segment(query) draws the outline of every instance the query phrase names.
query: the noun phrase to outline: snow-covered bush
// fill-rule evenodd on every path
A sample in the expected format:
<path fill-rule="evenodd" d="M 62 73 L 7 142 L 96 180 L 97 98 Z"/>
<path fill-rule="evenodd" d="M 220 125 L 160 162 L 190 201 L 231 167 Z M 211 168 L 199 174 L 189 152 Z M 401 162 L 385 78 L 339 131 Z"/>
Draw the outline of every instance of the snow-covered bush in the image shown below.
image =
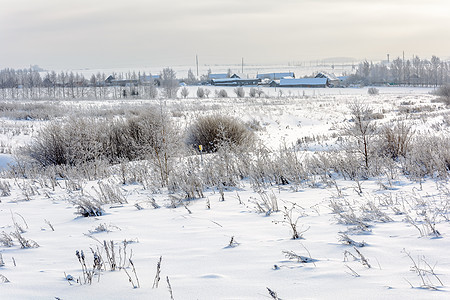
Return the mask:
<path fill-rule="evenodd" d="M 99 201 L 94 198 L 89 196 L 84 196 L 80 195 L 70 200 L 70 201 L 77 209 L 77 214 L 78 214 L 84 217 L 99 216 L 103 215 L 104 212 L 101 206 L 103 204 Z"/>
<path fill-rule="evenodd" d="M 238 87 L 234 89 L 234 91 L 237 97 L 240 98 L 244 98 L 245 96 L 245 91 L 243 87 Z"/>
<path fill-rule="evenodd" d="M 374 141 L 376 137 L 376 125 L 373 121 L 373 110 L 368 105 L 361 102 L 355 101 L 349 107 L 351 115 L 351 121 L 344 127 L 343 133 L 346 137 L 345 146 L 347 151 L 360 154 L 358 155 L 362 157 L 364 167 L 368 170 L 375 150 Z"/>
<path fill-rule="evenodd" d="M 5 247 L 12 247 L 14 244 L 13 240 L 9 234 L 3 231 L 0 235 L 0 245 L 4 246 Z"/>
<path fill-rule="evenodd" d="M 380 149 L 381 153 L 394 159 L 396 159 L 400 156 L 405 156 L 409 150 L 411 142 L 414 132 L 411 127 L 405 123 L 400 122 L 394 125 L 390 124 L 383 127 L 379 136 L 380 144 L 379 151 Z"/>
<path fill-rule="evenodd" d="M 189 90 L 185 87 L 184 86 L 181 90 L 181 95 L 185 100 L 189 94 Z"/>
<path fill-rule="evenodd" d="M 171 192 L 178 192 L 183 194 L 184 198 L 188 199 L 201 198 L 203 197 L 203 191 L 205 187 L 203 178 L 201 170 L 199 167 L 199 157 L 194 156 L 186 159 L 182 165 L 180 163 L 177 168 L 174 169 L 169 178 L 169 182 L 168 187 Z"/>
<path fill-rule="evenodd" d="M 179 83 L 176 77 L 176 72 L 171 68 L 164 68 L 161 73 L 160 75 L 161 81 L 161 86 L 163 93 L 164 96 L 168 99 L 173 99 L 177 97 L 177 92 L 179 88 Z"/>
<path fill-rule="evenodd" d="M 200 87 L 198 88 L 196 93 L 198 98 L 204 98 L 205 96 L 205 90 L 202 88 Z"/>
<path fill-rule="evenodd" d="M 371 95 L 378 95 L 379 93 L 379 89 L 372 87 L 368 89 L 368 94 Z"/>
<path fill-rule="evenodd" d="M 443 85 L 437 89 L 439 90 L 436 91 L 436 95 L 440 96 L 440 98 L 445 104 L 450 105 L 450 84 L 445 84 L 447 85 Z"/>
<path fill-rule="evenodd" d="M 0 181 L 0 196 L 3 197 L 9 196 L 11 195 L 10 186 L 9 182 L 5 181 Z"/>
<path fill-rule="evenodd" d="M 218 98 L 227 98 L 228 96 L 227 91 L 224 89 L 220 89 L 222 90 L 217 91 L 219 90 L 215 90 L 215 96 Z"/>
<path fill-rule="evenodd" d="M 251 145 L 254 140 L 254 134 L 245 126 L 243 122 L 235 118 L 219 115 L 212 115 L 210 116 L 200 117 L 191 125 L 188 131 L 186 143 L 196 149 L 200 146 L 201 144 L 204 152 L 216 152 L 218 148 L 225 145 L 225 144 L 237 146 L 242 146 Z"/>
<path fill-rule="evenodd" d="M 102 141 L 98 139 L 103 135 L 104 129 L 106 129 L 104 122 L 98 121 L 91 118 L 87 118 L 77 119 L 73 118 L 65 123 L 53 122 L 41 130 L 28 150 L 29 156 L 43 166 L 54 165 L 75 165 L 94 160 L 100 157 L 102 150 Z"/>
<path fill-rule="evenodd" d="M 411 144 L 411 148 L 408 154 L 404 160 L 402 160 L 402 171 L 413 180 L 421 181 L 425 176 L 438 177 L 444 179 L 448 178 L 450 169 L 450 137 L 428 136 L 418 136 Z"/>
<path fill-rule="evenodd" d="M 165 114 L 148 110 L 137 115 L 124 120 L 108 121 L 89 118 L 73 118 L 64 123 L 54 122 L 44 128 L 38 135 L 28 151 L 29 156 L 43 166 L 54 165 L 76 165 L 97 160 L 104 160 L 115 163 L 125 160 L 133 160 L 151 157 L 161 158 L 168 155 L 168 143 L 172 143 L 176 138 L 174 131 L 168 118 Z"/>

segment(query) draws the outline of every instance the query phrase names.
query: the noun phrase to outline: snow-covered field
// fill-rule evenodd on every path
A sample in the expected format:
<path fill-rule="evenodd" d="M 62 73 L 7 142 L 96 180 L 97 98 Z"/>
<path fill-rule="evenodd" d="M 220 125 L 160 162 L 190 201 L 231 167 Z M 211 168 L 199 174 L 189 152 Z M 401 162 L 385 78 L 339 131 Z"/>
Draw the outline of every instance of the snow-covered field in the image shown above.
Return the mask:
<path fill-rule="evenodd" d="M 185 200 L 174 209 L 173 202 L 181 196 L 169 194 L 166 189 L 151 189 L 138 182 L 123 184 L 119 175 L 92 181 L 81 178 L 71 180 L 21 177 L 5 171 L 0 179 L 0 253 L 0 299 L 207 299 L 448 299 L 450 295 L 450 184 L 444 179 L 426 177 L 419 182 L 399 172 L 391 176 L 377 176 L 358 182 L 335 175 L 328 184 L 280 185 L 271 184 L 257 190 L 246 177 L 235 187 L 224 188 L 223 196 L 215 187 L 207 187 L 200 198 Z M 342 126 L 349 121 L 349 105 L 356 100 L 370 105 L 376 113 L 384 116 L 376 121 L 382 124 L 395 120 L 403 120 L 412 126 L 416 133 L 448 137 L 450 132 L 449 110 L 424 88 L 380 88 L 380 95 L 367 95 L 367 89 L 285 89 L 282 94 L 271 88 L 264 91 L 270 98 L 235 98 L 232 87 L 228 91 L 229 99 L 193 99 L 196 88 L 191 87 L 191 98 L 170 100 L 89 101 L 54 103 L 72 113 L 87 107 L 126 107 L 138 105 L 160 105 L 172 115 L 175 122 L 182 131 L 199 115 L 220 114 L 233 116 L 262 127 L 255 134 L 272 151 L 295 145 L 306 155 L 334 149 L 338 143 Z M 0 136 L 0 170 L 8 166 L 16 149 L 31 142 L 37 131 L 49 121 L 15 120 L 3 118 Z M 103 205 L 104 214 L 96 217 L 77 216 L 73 200 L 83 196 L 101 197 L 100 186 L 107 186 L 127 200 L 124 204 Z M 100 269 L 93 271 L 94 252 L 100 255 L 104 264 Z M 258 208 L 268 203 L 279 208 L 264 213 Z M 81 265 L 75 251 L 84 251 L 86 266 Z M 300 238 L 292 239 L 292 224 L 296 225 Z M 94 274 L 90 285 L 85 278 L 91 270 Z"/>

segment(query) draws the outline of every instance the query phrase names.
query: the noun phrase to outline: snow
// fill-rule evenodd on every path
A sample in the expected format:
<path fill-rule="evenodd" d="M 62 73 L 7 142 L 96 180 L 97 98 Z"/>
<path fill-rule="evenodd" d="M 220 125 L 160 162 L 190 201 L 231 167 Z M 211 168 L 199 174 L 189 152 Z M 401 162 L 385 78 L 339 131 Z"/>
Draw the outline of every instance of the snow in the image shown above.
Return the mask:
<path fill-rule="evenodd" d="M 0 183 L 10 183 L 11 194 L 0 198 L 0 234 L 15 231 L 15 223 L 24 229 L 23 237 L 39 244 L 38 248 L 21 249 L 17 243 L 10 248 L 0 244 L 0 253 L 4 263 L 0 271 L 10 282 L 3 283 L 0 275 L 0 299 L 163 299 L 170 299 L 167 281 L 169 277 L 174 299 L 271 299 L 267 287 L 276 292 L 280 299 L 447 299 L 450 294 L 449 222 L 441 219 L 435 224 L 442 236 L 421 236 L 416 228 L 405 220 L 405 215 L 394 214 L 393 207 L 405 208 L 412 214 L 431 207 L 444 208 L 450 196 L 442 191 L 449 187 L 448 182 L 427 179 L 422 186 L 400 175 L 390 188 L 383 188 L 387 178 L 372 178 L 362 182 L 363 192 L 360 196 L 355 190 L 355 183 L 337 178 L 335 187 L 303 187 L 295 189 L 288 185 L 268 188 L 265 192 L 276 197 L 280 211 L 268 215 L 257 212 L 255 203 L 260 197 L 245 179 L 238 187 L 224 191 L 225 201 L 220 201 L 220 194 L 214 190 L 205 191 L 204 198 L 185 201 L 186 207 L 169 208 L 170 196 L 166 191 L 151 191 L 138 184 L 121 184 L 119 178 L 111 178 L 108 182 L 120 188 L 128 203 L 121 205 L 106 205 L 102 216 L 85 218 L 75 215 L 76 210 L 69 200 L 82 191 L 68 189 L 61 178 L 55 187 L 24 178 L 10 178 L 5 174 Z M 367 96 L 367 89 L 266 89 L 266 94 L 277 95 L 279 90 L 285 95 L 279 98 L 181 99 L 164 101 L 167 109 L 180 113 L 177 122 L 185 125 L 197 115 L 217 112 L 239 117 L 245 121 L 257 120 L 264 129 L 256 133 L 268 147 L 275 150 L 282 146 L 296 144 L 303 138 L 317 137 L 314 142 L 304 143 L 302 152 L 330 149 L 336 142 L 334 135 L 348 116 L 348 104 L 355 100 L 364 101 L 385 115 L 384 122 L 401 116 L 400 108 L 405 101 L 416 107 L 439 105 L 431 102 L 430 89 L 412 88 L 380 88 L 380 95 Z M 82 270 L 75 254 L 75 250 L 83 250 L 90 265 L 92 261 L 91 249 L 101 249 L 104 241 L 114 241 L 117 253 L 127 239 L 127 256 L 131 255 L 141 287 L 133 289 L 124 270 L 103 270 L 99 279 L 96 275 L 91 285 L 65 280 L 67 275 L 83 280 Z M 330 201 L 344 202 L 359 214 L 361 207 L 371 202 L 379 204 L 380 210 L 391 218 L 392 222 L 368 221 L 370 231 L 347 234 L 356 242 L 365 242 L 366 246 L 357 249 L 367 258 L 370 268 L 351 256 L 359 257 L 354 247 L 339 242 L 339 234 L 355 226 L 340 223 L 330 207 Z M 425 118 L 411 119 L 418 131 L 431 130 L 433 124 L 440 124 L 441 134 L 450 134 L 442 120 L 449 110 L 440 106 Z M 429 273 L 428 278 L 438 287 L 437 291 L 421 288 L 421 278 L 410 268 L 414 265 L 407 253 L 417 262 L 422 258 L 433 267 L 442 285 Z M 298 227 L 304 238 L 293 240 L 290 227 L 284 222 L 283 207 L 291 207 L 293 202 L 299 207 L 292 214 L 299 218 Z M 94 101 L 64 102 L 68 107 L 130 105 L 137 103 L 155 103 L 151 100 L 121 101 Z M 31 141 L 33 134 L 0 135 L 4 143 L 8 142 L 12 151 Z M 97 181 L 80 181 L 85 195 L 96 195 Z M 292 251 L 299 255 L 313 258 L 314 262 L 303 263 L 286 257 L 283 251 Z M 158 260 L 162 255 L 161 280 L 158 288 L 152 288 Z M 12 160 L 11 155 L 1 154 L 0 169 Z M 161 207 L 155 210 L 149 201 L 152 197 Z M 126 262 L 127 271 L 136 283 L 132 268 Z M 393 205 L 380 205 L 387 199 L 394 199 Z M 95 232 L 101 224 L 110 231 Z M 414 204 L 416 200 L 426 206 L 418 209 Z M 193 96 L 196 87 L 189 87 Z"/>
<path fill-rule="evenodd" d="M 7 169 L 9 165 L 14 163 L 14 160 L 12 156 L 8 154 L 0 154 L 0 171 L 3 170 Z"/>
<path fill-rule="evenodd" d="M 282 78 L 281 80 L 280 78 L 280 86 L 291 86 L 300 85 L 307 86 L 326 85 L 328 79 L 324 78 L 302 78 L 290 79 L 286 79 Z"/>

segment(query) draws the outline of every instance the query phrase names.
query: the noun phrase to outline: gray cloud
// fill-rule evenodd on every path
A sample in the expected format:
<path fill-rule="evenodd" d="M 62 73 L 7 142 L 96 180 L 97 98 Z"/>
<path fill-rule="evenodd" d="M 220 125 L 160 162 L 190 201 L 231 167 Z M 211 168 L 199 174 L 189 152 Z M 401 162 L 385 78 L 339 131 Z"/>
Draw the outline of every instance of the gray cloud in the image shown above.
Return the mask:
<path fill-rule="evenodd" d="M 302 61 L 338 56 L 349 56 L 357 58 L 382 59 L 388 53 L 399 56 L 403 50 L 423 56 L 437 55 L 448 56 L 450 45 L 447 32 L 450 12 L 450 2 L 442 0 L 419 1 L 311 0 L 289 0 L 279 1 L 257 0 L 165 0 L 93 1 L 83 0 L 73 1 L 47 0 L 3 0 L 0 16 L 0 67 L 36 64 L 59 68 L 114 66 L 171 65 L 192 63 L 195 54 L 199 54 L 204 63 L 225 63 L 238 62 L 242 56 L 252 63 L 285 63 L 290 60 Z"/>

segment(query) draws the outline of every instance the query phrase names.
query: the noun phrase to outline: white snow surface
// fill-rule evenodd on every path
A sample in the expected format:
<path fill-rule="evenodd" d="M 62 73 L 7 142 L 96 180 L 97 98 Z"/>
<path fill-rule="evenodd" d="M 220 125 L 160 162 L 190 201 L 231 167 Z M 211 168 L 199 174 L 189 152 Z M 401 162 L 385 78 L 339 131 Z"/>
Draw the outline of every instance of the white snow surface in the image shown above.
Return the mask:
<path fill-rule="evenodd" d="M 450 188 L 449 183 L 428 179 L 421 185 L 400 175 L 391 188 L 382 188 L 386 183 L 385 178 L 372 178 L 362 182 L 363 192 L 360 196 L 355 190 L 355 182 L 337 179 L 341 197 L 335 187 L 309 187 L 273 186 L 264 192 L 275 196 L 281 210 L 295 203 L 300 208 L 293 213 L 303 234 L 303 239 L 292 240 L 290 227 L 284 223 L 282 211 L 268 215 L 257 213 L 254 202 L 261 197 L 244 178 L 238 187 L 224 191 L 225 201 L 220 201 L 220 194 L 213 190 L 205 191 L 204 198 L 185 201 L 186 207 L 169 208 L 170 196 L 166 191 L 151 191 L 138 184 L 121 185 L 119 178 L 110 178 L 108 182 L 118 186 L 129 203 L 121 205 L 107 205 L 103 216 L 85 218 L 75 215 L 76 208 L 68 201 L 81 191 L 68 190 L 62 179 L 54 189 L 45 184 L 24 178 L 14 179 L 4 175 L 0 182 L 10 185 L 10 195 L 0 196 L 0 272 L 9 282 L 0 279 L 0 299 L 170 299 L 167 281 L 169 277 L 174 299 L 271 299 L 267 287 L 282 299 L 450 299 L 450 223 L 438 217 L 436 225 L 441 237 L 424 236 L 400 214 L 395 214 L 392 206 L 413 210 L 411 199 L 422 199 L 424 204 L 448 209 L 450 195 L 441 191 Z M 201 114 L 222 113 L 238 117 L 245 121 L 256 120 L 264 128 L 256 133 L 266 145 L 275 150 L 284 144 L 291 145 L 306 137 L 320 136 L 324 138 L 303 145 L 305 151 L 319 151 L 333 147 L 339 127 L 348 117 L 348 104 L 357 99 L 371 104 L 377 112 L 386 114 L 380 123 L 401 116 L 399 109 L 403 103 L 419 107 L 440 105 L 431 101 L 430 89 L 410 88 L 380 88 L 380 95 L 369 96 L 366 89 L 286 89 L 282 98 L 179 99 L 163 101 L 168 110 L 176 113 L 179 124 L 189 124 L 194 117 Z M 83 250 L 90 265 L 93 259 L 91 249 L 101 248 L 104 241 L 114 241 L 116 253 L 127 240 L 127 255 L 132 257 L 140 287 L 132 288 L 125 270 L 101 271 L 89 285 L 66 280 L 67 275 L 83 281 L 82 269 L 75 254 L 76 250 Z M 389 222 L 369 221 L 370 229 L 363 234 L 348 234 L 353 240 L 367 244 L 358 249 L 368 261 L 370 268 L 363 265 L 354 247 L 339 242 L 339 234 L 354 226 L 339 223 L 330 206 L 331 201 L 344 201 L 356 210 L 370 202 L 380 204 L 386 199 L 393 199 L 393 205 L 379 205 L 382 211 L 393 220 Z M 24 230 L 23 237 L 39 244 L 38 248 L 21 249 L 16 241 L 12 247 L 3 246 L 1 232 L 10 233 L 16 230 L 15 223 Z M 440 124 L 449 111 L 441 107 L 423 118 L 412 121 L 417 131 L 429 131 L 433 124 Z M 425 274 L 438 290 L 422 287 L 421 278 L 412 270 L 413 262 L 406 253 L 424 269 L 429 262 L 436 275 Z M 13 150 L 30 142 L 33 135 L 2 136 L 2 142 L 12 144 Z M 286 257 L 283 251 L 292 251 L 299 255 L 311 257 L 313 262 L 302 263 Z M 74 103 L 68 101 L 66 105 L 118 105 L 117 101 L 102 102 L 93 100 Z M 97 181 L 85 181 L 82 193 L 94 195 Z M 157 263 L 162 256 L 160 287 L 153 288 Z M 130 264 L 126 263 L 126 270 L 136 284 L 136 278 Z M 161 207 L 155 210 L 149 201 L 153 197 Z M 9 156 L 1 155 L 0 167 L 4 167 Z M 101 224 L 110 230 L 92 233 Z M 449 128 L 441 125 L 441 134 L 449 134 Z M 280 90 L 268 89 L 273 97 Z M 120 105 L 133 105 L 133 100 Z M 190 87 L 192 96 L 197 88 Z M 138 210 L 136 204 L 144 209 Z"/>

